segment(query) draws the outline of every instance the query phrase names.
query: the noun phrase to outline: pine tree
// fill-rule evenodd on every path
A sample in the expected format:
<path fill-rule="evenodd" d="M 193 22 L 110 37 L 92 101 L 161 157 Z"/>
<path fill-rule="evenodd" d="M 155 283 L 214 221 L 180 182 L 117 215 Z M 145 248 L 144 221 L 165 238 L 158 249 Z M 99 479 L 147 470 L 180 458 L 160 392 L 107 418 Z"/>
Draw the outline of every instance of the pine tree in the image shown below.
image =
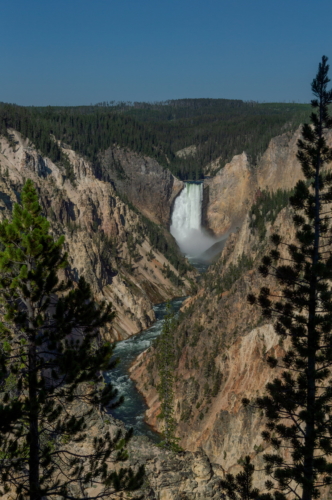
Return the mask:
<path fill-rule="evenodd" d="M 175 437 L 175 429 L 176 425 L 174 417 L 174 392 L 173 388 L 174 384 L 175 357 L 174 340 L 175 321 L 174 314 L 171 309 L 169 302 L 166 307 L 166 313 L 161 334 L 158 339 L 158 344 L 157 365 L 159 370 L 160 382 L 157 388 L 161 405 L 161 411 L 158 417 L 164 420 L 164 424 L 162 434 L 163 439 L 160 446 L 177 451 L 180 449 L 177 443 L 179 439 Z"/>
<path fill-rule="evenodd" d="M 0 325 L 0 472 L 3 493 L 15 489 L 18 499 L 40 500 L 47 498 L 78 498 L 71 493 L 73 485 L 81 488 L 83 498 L 96 498 L 117 490 L 132 489 L 139 485 L 142 472 L 135 474 L 129 469 L 123 469 L 117 474 L 108 467 L 108 462 L 126 458 L 125 444 L 130 436 L 111 436 L 109 432 L 92 439 L 90 452 L 79 451 L 79 444 L 87 439 L 86 431 L 89 418 L 101 418 L 109 406 L 121 403 L 113 386 L 103 384 L 102 370 L 110 370 L 115 364 L 111 361 L 112 345 L 102 342 L 98 334 L 99 329 L 114 317 L 110 306 L 98 305 L 92 300 L 90 289 L 84 279 L 80 279 L 76 287 L 59 280 L 58 273 L 67 266 L 67 257 L 62 251 L 64 237 L 55 241 L 51 234 L 48 221 L 42 216 L 37 194 L 32 181 L 28 179 L 21 192 L 21 203 L 14 206 L 12 223 L 6 220 L 0 224 L 0 310 L 2 321 Z M 99 494 L 84 493 L 87 489 L 97 485 Z"/>
<path fill-rule="evenodd" d="M 275 247 L 268 256 L 264 257 L 260 271 L 263 276 L 274 275 L 282 290 L 276 298 L 267 287 L 262 288 L 258 300 L 266 318 L 277 317 L 276 330 L 282 339 L 289 339 L 289 347 L 280 364 L 275 358 L 268 358 L 272 367 L 279 365 L 285 369 L 280 377 L 267 385 L 267 396 L 258 399 L 257 406 L 264 410 L 268 420 L 267 429 L 263 434 L 264 439 L 272 444 L 276 452 L 265 455 L 266 471 L 275 480 L 266 482 L 269 489 L 276 488 L 275 497 L 279 499 L 293 499 L 311 500 L 320 496 L 321 488 L 332 483 L 332 466 L 331 462 L 332 448 L 332 389 L 331 385 L 332 365 L 332 275 L 331 230 L 332 174 L 325 167 L 332 159 L 332 150 L 327 145 L 324 135 L 327 129 L 332 128 L 332 122 L 327 107 L 332 101 L 332 91 L 326 90 L 329 82 L 327 59 L 324 55 L 311 88 L 315 97 L 311 104 L 316 111 L 311 114 L 312 125 L 304 125 L 302 131 L 303 138 L 298 141 L 298 157 L 306 180 L 298 182 L 290 202 L 294 210 L 293 220 L 296 227 L 297 244 L 290 244 L 282 241 L 278 234 L 272 237 Z M 283 262 L 280 249 L 283 245 L 288 251 L 288 258 Z M 256 299 L 252 294 L 248 299 L 254 304 Z"/>

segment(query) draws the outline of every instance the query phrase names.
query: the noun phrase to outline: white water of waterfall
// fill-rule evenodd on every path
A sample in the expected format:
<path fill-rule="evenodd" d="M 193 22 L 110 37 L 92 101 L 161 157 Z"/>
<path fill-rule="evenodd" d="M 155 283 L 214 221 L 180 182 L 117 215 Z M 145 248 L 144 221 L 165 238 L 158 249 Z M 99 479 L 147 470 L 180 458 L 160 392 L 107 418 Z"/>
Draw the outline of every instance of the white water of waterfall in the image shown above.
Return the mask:
<path fill-rule="evenodd" d="M 170 231 L 176 240 L 182 252 L 190 257 L 199 257 L 216 242 L 216 239 L 208 235 L 201 226 L 203 193 L 203 183 L 186 183 L 179 196 L 175 199 L 172 216 L 172 221 Z"/>

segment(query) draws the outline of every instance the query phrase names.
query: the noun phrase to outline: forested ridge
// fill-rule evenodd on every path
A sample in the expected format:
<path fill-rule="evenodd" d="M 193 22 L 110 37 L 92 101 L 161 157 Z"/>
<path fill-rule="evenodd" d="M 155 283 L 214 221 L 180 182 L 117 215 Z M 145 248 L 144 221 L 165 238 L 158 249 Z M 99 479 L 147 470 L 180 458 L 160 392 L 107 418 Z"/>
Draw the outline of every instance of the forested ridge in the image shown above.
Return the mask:
<path fill-rule="evenodd" d="M 12 127 L 30 139 L 39 150 L 56 162 L 62 162 L 69 177 L 72 175 L 65 155 L 54 138 L 91 160 L 95 167 L 96 172 L 99 172 L 99 153 L 116 144 L 141 154 L 152 157 L 182 180 L 201 178 L 208 163 L 221 157 L 219 164 L 220 168 L 235 155 L 245 151 L 254 166 L 267 147 L 271 138 L 284 132 L 294 130 L 302 123 L 308 119 L 310 106 L 305 104 L 275 103 L 263 104 L 238 100 L 216 99 L 180 99 L 161 103 L 123 103 L 105 102 L 92 106 L 64 107 L 25 107 L 9 104 L 0 103 L 0 133 L 7 135 L 7 128 Z M 197 147 L 195 155 L 180 158 L 174 153 L 193 144 Z"/>
<path fill-rule="evenodd" d="M 129 114 L 142 122 L 152 126 L 160 144 L 165 144 L 174 152 L 192 145 L 197 147 L 196 155 L 183 159 L 175 157 L 171 163 L 170 168 L 175 175 L 182 179 L 197 179 L 203 177 L 203 168 L 212 161 L 220 157 L 220 167 L 224 166 L 236 154 L 241 154 L 244 150 L 249 157 L 252 164 L 256 165 L 260 157 L 266 149 L 271 138 L 287 131 L 293 131 L 309 117 L 310 106 L 306 104 L 276 103 L 262 104 L 255 102 L 245 102 L 241 100 L 215 99 L 180 99 L 157 104 L 137 103 L 131 106 L 123 106 L 123 112 Z"/>
<path fill-rule="evenodd" d="M 7 128 L 14 128 L 30 139 L 36 148 L 53 161 L 62 163 L 67 167 L 67 158 L 57 141 L 63 146 L 68 145 L 78 153 L 88 158 L 93 164 L 98 173 L 99 167 L 99 153 L 116 144 L 145 155 L 154 157 L 162 163 L 163 158 L 157 147 L 157 140 L 145 127 L 129 116 L 113 112 L 104 112 L 96 108 L 87 109 L 81 108 L 30 108 L 13 105 L 4 104 L 0 106 L 0 134 L 7 135 Z"/>

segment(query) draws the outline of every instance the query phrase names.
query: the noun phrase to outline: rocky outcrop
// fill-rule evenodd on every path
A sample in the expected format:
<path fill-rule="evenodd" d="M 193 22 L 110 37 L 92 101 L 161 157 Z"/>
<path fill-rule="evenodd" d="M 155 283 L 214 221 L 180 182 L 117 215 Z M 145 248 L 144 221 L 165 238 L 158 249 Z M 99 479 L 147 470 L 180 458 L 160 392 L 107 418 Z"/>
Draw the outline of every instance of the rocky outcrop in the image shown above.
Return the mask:
<path fill-rule="evenodd" d="M 126 462 L 114 464 L 114 468 L 126 467 L 130 466 L 135 472 L 139 466 L 144 465 L 145 472 L 144 483 L 141 489 L 132 493 L 132 496 L 150 500 L 221 500 L 220 481 L 224 473 L 223 469 L 217 464 L 211 462 L 204 451 L 200 449 L 194 453 L 184 451 L 175 453 L 159 447 L 144 436 L 136 436 L 131 439 L 128 445 L 129 458 Z M 79 451 L 86 453 L 89 451 L 89 441 L 96 435 L 100 436 L 108 432 L 114 437 L 119 430 L 125 433 L 124 425 L 111 417 L 104 421 L 98 416 L 90 421 L 88 437 Z M 91 494 L 96 493 L 92 489 Z"/>
<path fill-rule="evenodd" d="M 161 253 L 152 248 L 146 228 L 140 214 L 132 209 L 121 199 L 111 183 L 97 180 L 89 163 L 67 147 L 66 151 L 76 178 L 75 186 L 67 179 L 62 169 L 47 158 L 43 158 L 34 148 L 15 131 L 11 131 L 13 149 L 5 138 L 0 139 L 0 165 L 1 169 L 0 188 L 0 218 L 10 217 L 12 205 L 18 200 L 20 190 L 25 179 L 31 178 L 37 186 L 44 211 L 50 221 L 55 234 L 65 234 L 71 267 L 70 273 L 73 280 L 77 280 L 79 276 L 84 275 L 90 284 L 95 298 L 112 302 L 117 315 L 112 327 L 104 334 L 110 339 L 123 339 L 150 326 L 154 320 L 153 304 L 164 301 L 172 297 L 187 294 L 190 288 L 189 282 L 185 278 L 182 286 L 175 286 L 166 275 L 165 269 L 167 265 L 176 277 L 178 272 Z"/>
<path fill-rule="evenodd" d="M 124 499 L 157 500 L 221 500 L 222 496 L 220 485 L 221 479 L 224 475 L 222 467 L 210 461 L 205 452 L 201 449 L 195 452 L 174 452 L 161 448 L 144 436 L 133 436 L 127 445 L 128 459 L 120 462 L 117 458 L 118 451 L 116 447 L 106 462 L 109 472 L 115 471 L 119 473 L 121 469 L 130 469 L 136 474 L 140 466 L 144 466 L 143 484 L 140 489 L 128 492 L 117 492 L 112 486 L 107 488 L 105 492 L 101 483 L 94 484 L 73 481 L 68 484 L 68 494 L 75 499 L 94 498 L 98 494 L 107 499 L 118 500 Z M 61 448 L 82 457 L 91 455 L 95 453 L 95 438 L 109 439 L 107 435 L 119 442 L 119 432 L 121 437 L 125 436 L 127 431 L 122 422 L 115 419 L 110 415 L 101 414 L 95 410 L 88 413 L 88 408 L 83 402 L 73 404 L 70 408 L 70 413 L 79 416 L 85 415 L 86 433 L 84 440 L 58 442 Z M 59 483 L 68 481 L 66 460 L 61 460 L 59 470 L 55 464 L 56 478 Z M 12 489 L 2 495 L 3 500 L 13 500 L 17 498 L 16 492 Z M 66 451 L 64 451 L 62 458 L 64 458 Z M 86 462 L 87 466 L 89 462 L 87 458 Z"/>
<path fill-rule="evenodd" d="M 189 146 L 184 148 L 180 150 L 176 151 L 175 155 L 179 158 L 186 158 L 190 156 L 195 156 L 197 153 L 197 146 L 195 145 L 191 145 Z"/>
<path fill-rule="evenodd" d="M 157 161 L 151 158 L 141 156 L 135 153 L 131 152 L 115 147 L 107 150 L 102 157 L 102 174 L 104 178 L 113 182 L 117 190 L 129 200 L 144 215 L 155 222 L 160 223 L 168 228 L 170 224 L 171 212 L 172 205 L 175 198 L 183 188 L 183 182 L 174 177 L 168 170 L 159 165 Z"/>
<path fill-rule="evenodd" d="M 216 500 L 221 498 L 220 484 L 220 480 L 223 475 L 223 469 L 217 464 L 211 463 L 205 452 L 201 449 L 194 453 L 188 452 L 184 452 L 176 453 L 158 448 L 145 438 L 139 437 L 133 439 L 129 446 L 130 460 L 135 466 L 145 464 L 146 480 L 145 486 L 142 489 L 143 498 L 147 500 Z"/>
<path fill-rule="evenodd" d="M 203 170 L 205 176 L 214 176 L 220 170 L 221 166 L 220 167 L 222 160 L 222 156 L 220 156 L 213 160 L 206 165 Z"/>
<path fill-rule="evenodd" d="M 296 157 L 298 149 L 297 142 L 301 135 L 300 127 L 294 134 L 288 133 L 276 137 L 271 140 L 267 149 L 258 164 L 256 172 L 256 182 L 257 188 L 263 190 L 275 191 L 278 189 L 289 190 L 293 188 L 298 180 L 303 178 L 303 175 L 300 164 Z"/>

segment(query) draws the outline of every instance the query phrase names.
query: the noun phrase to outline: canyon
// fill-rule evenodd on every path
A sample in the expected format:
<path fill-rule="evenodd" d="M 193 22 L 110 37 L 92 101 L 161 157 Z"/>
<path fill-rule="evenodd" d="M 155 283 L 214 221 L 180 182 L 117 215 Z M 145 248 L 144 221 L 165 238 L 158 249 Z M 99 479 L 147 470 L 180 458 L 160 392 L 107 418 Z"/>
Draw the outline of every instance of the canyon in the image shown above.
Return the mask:
<path fill-rule="evenodd" d="M 266 283 L 258 272 L 258 264 L 269 247 L 269 236 L 276 231 L 290 242 L 296 238 L 291 209 L 285 205 L 264 222 L 264 237 L 257 229 L 257 221 L 250 208 L 267 192 L 290 191 L 303 174 L 296 156 L 300 129 L 273 138 L 256 166 L 252 166 L 245 152 L 236 156 L 213 176 L 193 185 L 180 181 L 153 159 L 114 146 L 103 153 L 100 171 L 96 171 L 89 161 L 62 144 L 75 174 L 74 184 L 65 176 L 61 167 L 39 153 L 30 142 L 14 130 L 9 130 L 13 141 L 0 137 L 0 219 L 9 218 L 25 179 L 31 178 L 37 186 L 43 208 L 55 235 L 64 234 L 71 265 L 66 275 L 75 281 L 82 275 L 89 281 L 96 300 L 105 300 L 112 303 L 117 315 L 114 321 L 103 333 L 104 338 L 112 341 L 124 340 L 150 327 L 156 319 L 153 305 L 179 297 L 189 296 L 183 303 L 175 336 L 177 356 L 174 391 L 176 431 L 184 451 L 178 454 L 161 450 L 143 436 L 134 437 L 129 447 L 131 463 L 135 466 L 144 462 L 148 473 L 143 498 L 167 500 L 220 498 L 219 483 L 225 472 L 239 472 L 239 460 L 248 453 L 260 470 L 263 463 L 262 455 L 267 448 L 261 437 L 265 419 L 259 411 L 242 405 L 242 398 L 253 399 L 264 392 L 264 386 L 277 374 L 267 366 L 266 359 L 269 355 L 282 356 L 284 349 L 271 324 L 261 317 L 260 311 L 246 302 L 248 292 L 256 292 Z M 156 431 L 162 427 L 157 389 L 159 375 L 155 361 L 155 347 L 151 346 L 137 357 L 130 368 L 131 377 L 147 404 L 146 421 Z M 207 272 L 197 279 L 198 273 L 178 252 L 174 237 L 185 254 L 191 254 L 186 239 L 192 242 L 192 234 L 185 232 L 191 228 L 198 234 L 197 241 L 206 238 L 206 245 L 193 250 L 193 256 L 197 256 L 215 244 L 222 242 L 213 255 L 213 261 Z M 174 212 L 182 214 L 190 207 L 190 199 L 199 200 L 201 210 L 185 223 L 183 217 L 176 222 Z M 168 257 L 153 245 L 150 225 L 160 236 L 173 251 Z M 262 486 L 265 478 L 262 472 L 257 474 L 257 485 Z M 122 428 L 123 424 L 111 418 L 113 428 Z M 176 267 L 171 261 L 173 254 L 180 265 Z M 332 145 L 332 134 L 328 134 L 328 143 Z M 269 286 L 273 288 L 276 284 L 270 279 Z"/>

